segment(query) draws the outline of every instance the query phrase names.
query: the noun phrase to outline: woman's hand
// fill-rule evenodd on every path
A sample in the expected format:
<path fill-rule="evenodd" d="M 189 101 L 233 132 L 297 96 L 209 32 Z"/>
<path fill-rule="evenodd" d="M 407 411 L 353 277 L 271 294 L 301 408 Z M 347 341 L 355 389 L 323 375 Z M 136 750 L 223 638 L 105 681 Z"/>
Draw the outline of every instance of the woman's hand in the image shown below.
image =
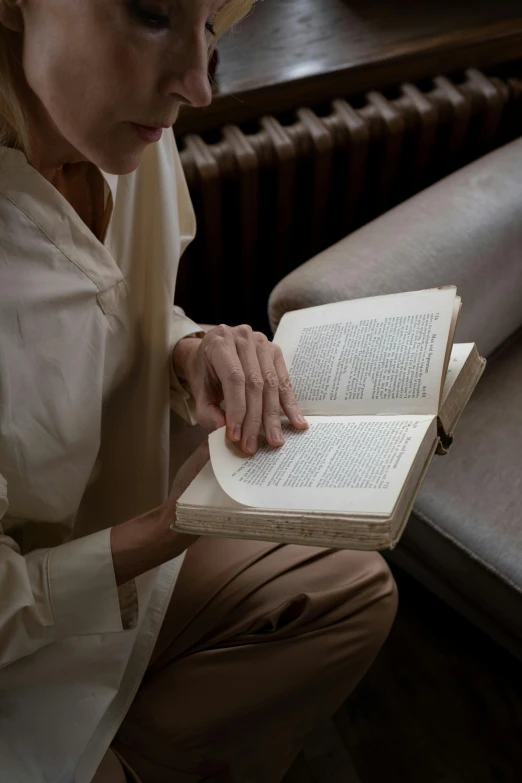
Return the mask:
<path fill-rule="evenodd" d="M 203 339 L 188 337 L 178 341 L 173 353 L 174 367 L 177 375 L 189 383 L 196 402 L 196 415 L 199 424 L 206 428 L 215 429 L 226 425 L 228 439 L 239 444 L 245 453 L 252 454 L 257 450 L 259 433 L 262 426 L 267 439 L 271 446 L 279 446 L 284 443 L 280 419 L 280 407 L 296 429 L 306 429 L 308 425 L 303 417 L 293 392 L 285 363 L 280 348 L 269 341 L 263 333 L 253 331 L 248 325 L 233 327 L 221 325 L 210 329 Z M 224 399 L 225 412 L 220 406 Z"/>

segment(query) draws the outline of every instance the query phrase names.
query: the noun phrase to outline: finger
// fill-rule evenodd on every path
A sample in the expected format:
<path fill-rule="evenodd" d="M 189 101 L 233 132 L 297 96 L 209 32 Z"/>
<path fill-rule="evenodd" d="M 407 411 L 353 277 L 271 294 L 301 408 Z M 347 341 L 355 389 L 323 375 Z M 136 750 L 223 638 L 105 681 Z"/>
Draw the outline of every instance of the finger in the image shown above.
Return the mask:
<path fill-rule="evenodd" d="M 285 441 L 282 433 L 280 412 L 279 379 L 274 363 L 274 352 L 273 345 L 267 340 L 266 336 L 260 333 L 254 333 L 254 337 L 257 347 L 257 354 L 264 385 L 263 392 L 263 409 L 262 413 L 264 430 L 268 443 L 273 446 L 282 446 Z"/>
<path fill-rule="evenodd" d="M 219 326 L 210 331 L 203 340 L 207 339 L 207 344 L 202 346 L 209 374 L 213 372 L 222 389 L 225 406 L 225 414 L 227 430 L 227 437 L 231 440 L 237 442 L 241 441 L 242 427 L 246 412 L 245 378 L 242 366 L 237 351 L 232 331 L 229 327 Z"/>
<path fill-rule="evenodd" d="M 281 406 L 284 412 L 293 426 L 302 430 L 308 428 L 308 424 L 302 413 L 298 402 L 294 394 L 286 365 L 281 350 L 278 346 L 274 345 L 274 364 L 279 380 L 279 397 Z"/>
<path fill-rule="evenodd" d="M 245 379 L 246 411 L 242 426 L 241 443 L 242 450 L 248 454 L 253 454 L 258 450 L 259 434 L 262 424 L 264 382 L 257 354 L 257 349 L 251 327 L 237 327 L 235 334 L 237 351 L 242 367 Z"/>

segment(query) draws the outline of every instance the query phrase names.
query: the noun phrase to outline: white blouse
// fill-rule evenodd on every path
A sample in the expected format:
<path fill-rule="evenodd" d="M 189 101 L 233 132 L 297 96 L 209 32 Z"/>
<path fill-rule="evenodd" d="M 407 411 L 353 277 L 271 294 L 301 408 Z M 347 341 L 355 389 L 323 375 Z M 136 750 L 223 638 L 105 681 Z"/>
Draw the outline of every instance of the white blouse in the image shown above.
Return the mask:
<path fill-rule="evenodd" d="M 179 257 L 195 232 L 194 216 L 172 133 L 166 132 L 160 142 L 147 148 L 139 170 L 122 178 L 106 175 L 109 225 L 102 244 L 58 191 L 28 164 L 23 153 L 0 147 L 0 778 L 7 783 L 89 783 L 133 699 L 152 652 L 182 560 L 178 558 L 117 589 L 110 547 L 110 527 L 159 505 L 168 493 L 169 395 L 174 408 L 190 419 L 188 396 L 172 373 L 171 352 L 177 340 L 200 329 L 172 304 Z"/>

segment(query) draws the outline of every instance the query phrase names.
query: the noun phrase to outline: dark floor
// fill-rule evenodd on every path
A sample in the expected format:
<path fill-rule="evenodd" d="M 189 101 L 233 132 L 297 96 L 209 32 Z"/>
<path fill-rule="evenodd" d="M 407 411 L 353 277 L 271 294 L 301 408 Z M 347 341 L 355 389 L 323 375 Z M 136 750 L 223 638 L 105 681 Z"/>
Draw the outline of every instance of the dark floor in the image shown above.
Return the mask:
<path fill-rule="evenodd" d="M 396 573 L 402 604 L 389 640 L 370 672 L 332 722 L 314 735 L 286 778 L 284 783 L 520 783 L 522 779 L 522 665 L 422 587 L 404 574 Z"/>

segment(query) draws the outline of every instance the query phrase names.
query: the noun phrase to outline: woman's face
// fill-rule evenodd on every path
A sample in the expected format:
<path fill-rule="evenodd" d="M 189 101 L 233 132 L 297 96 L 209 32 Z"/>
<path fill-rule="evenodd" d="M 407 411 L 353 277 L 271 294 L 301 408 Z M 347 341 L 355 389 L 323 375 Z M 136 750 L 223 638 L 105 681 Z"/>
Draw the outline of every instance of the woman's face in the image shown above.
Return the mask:
<path fill-rule="evenodd" d="M 81 157 L 112 173 L 127 173 L 137 168 L 146 145 L 158 140 L 162 128 L 173 126 L 181 103 L 204 106 L 212 100 L 208 76 L 208 49 L 212 39 L 212 22 L 227 0 L 20 0 L 23 22 L 23 64 L 26 80 L 36 99 L 41 123 L 48 123 L 57 139 L 62 140 Z"/>

